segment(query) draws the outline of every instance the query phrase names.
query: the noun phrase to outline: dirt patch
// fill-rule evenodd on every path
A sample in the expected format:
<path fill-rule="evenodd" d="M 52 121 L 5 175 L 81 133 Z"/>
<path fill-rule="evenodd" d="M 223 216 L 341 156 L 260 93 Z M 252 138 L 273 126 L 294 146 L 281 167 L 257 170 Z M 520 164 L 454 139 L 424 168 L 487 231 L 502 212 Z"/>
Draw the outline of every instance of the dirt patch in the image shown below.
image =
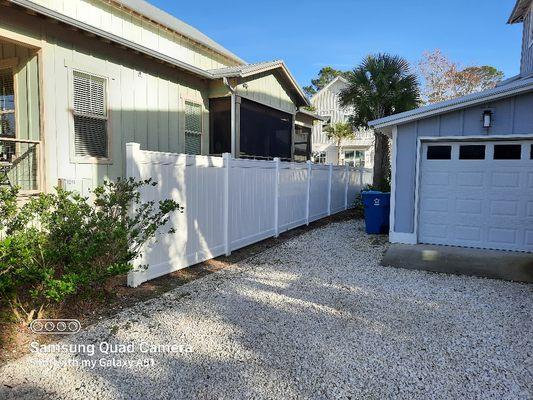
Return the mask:
<path fill-rule="evenodd" d="M 314 222 L 307 226 L 302 226 L 283 233 L 277 238 L 270 238 L 235 251 L 229 256 L 221 256 L 166 275 L 147 282 L 136 288 L 127 287 L 126 276 L 116 277 L 108 281 L 102 291 L 88 298 L 77 296 L 54 309 L 48 310 L 49 317 L 58 318 L 72 318 L 79 319 L 83 328 L 100 320 L 111 316 L 138 303 L 154 298 L 177 287 L 225 268 L 229 268 L 234 264 L 274 247 L 291 238 L 301 235 L 310 230 L 319 228 L 334 222 L 338 222 L 356 218 L 356 214 L 352 209 Z M 61 335 L 35 335 L 30 332 L 27 326 L 2 319 L 0 323 L 0 365 L 22 356 L 28 352 L 29 344 L 37 340 L 42 344 L 52 342 L 61 338 Z"/>

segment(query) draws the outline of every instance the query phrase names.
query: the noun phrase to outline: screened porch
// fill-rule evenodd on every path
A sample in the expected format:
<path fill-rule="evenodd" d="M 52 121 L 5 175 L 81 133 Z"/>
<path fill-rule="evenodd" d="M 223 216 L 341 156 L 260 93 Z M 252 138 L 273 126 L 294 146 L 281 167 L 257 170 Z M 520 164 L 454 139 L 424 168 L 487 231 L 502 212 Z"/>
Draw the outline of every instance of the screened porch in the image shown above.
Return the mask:
<path fill-rule="evenodd" d="M 0 187 L 11 186 L 19 186 L 22 193 L 28 193 L 39 191 L 41 187 L 41 164 L 40 159 L 41 155 L 40 126 L 38 57 L 36 50 L 0 39 Z"/>

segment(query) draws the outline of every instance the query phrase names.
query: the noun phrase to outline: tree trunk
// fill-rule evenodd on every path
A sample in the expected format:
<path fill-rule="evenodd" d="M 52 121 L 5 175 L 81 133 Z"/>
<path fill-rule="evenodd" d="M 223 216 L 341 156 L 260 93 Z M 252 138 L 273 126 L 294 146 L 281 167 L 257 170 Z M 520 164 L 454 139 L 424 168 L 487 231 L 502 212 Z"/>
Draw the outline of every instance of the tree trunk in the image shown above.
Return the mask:
<path fill-rule="evenodd" d="M 375 152 L 374 156 L 373 179 L 373 187 L 378 190 L 389 192 L 390 190 L 390 168 L 389 145 L 389 141 L 388 137 L 380 133 L 375 133 Z"/>
<path fill-rule="evenodd" d="M 337 145 L 337 150 L 338 156 L 337 165 L 341 165 L 341 145 L 342 141 L 340 140 L 338 140 Z"/>

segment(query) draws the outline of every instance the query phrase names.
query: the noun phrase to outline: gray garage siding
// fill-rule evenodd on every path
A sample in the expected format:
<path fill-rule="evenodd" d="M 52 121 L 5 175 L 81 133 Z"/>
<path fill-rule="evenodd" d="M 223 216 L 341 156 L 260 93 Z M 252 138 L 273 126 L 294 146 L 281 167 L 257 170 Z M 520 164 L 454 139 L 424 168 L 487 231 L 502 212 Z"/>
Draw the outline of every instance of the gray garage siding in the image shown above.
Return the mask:
<path fill-rule="evenodd" d="M 414 214 L 416 170 L 416 149 L 418 137 L 433 136 L 488 136 L 518 134 L 533 135 L 533 92 L 528 93 L 493 102 L 416 121 L 398 126 L 397 145 L 397 161 L 396 170 L 395 221 L 394 232 L 414 233 Z M 481 119 L 483 110 L 491 108 L 493 112 L 493 124 L 488 133 L 482 127 Z"/>

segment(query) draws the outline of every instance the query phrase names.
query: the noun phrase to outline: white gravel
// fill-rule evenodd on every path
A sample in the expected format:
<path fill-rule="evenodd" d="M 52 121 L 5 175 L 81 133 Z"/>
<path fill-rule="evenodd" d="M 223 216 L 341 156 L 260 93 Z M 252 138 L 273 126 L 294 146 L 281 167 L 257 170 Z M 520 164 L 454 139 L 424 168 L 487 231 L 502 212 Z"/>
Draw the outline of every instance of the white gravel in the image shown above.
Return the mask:
<path fill-rule="evenodd" d="M 332 224 L 297 237 L 235 266 L 191 283 L 88 328 L 64 343 L 101 344 L 134 344 L 135 353 L 70 356 L 63 354 L 32 354 L 0 368 L 0 398 L 122 399 L 301 398 L 365 398 L 520 399 L 533 398 L 533 286 L 485 279 L 444 275 L 382 267 L 377 264 L 385 247 L 382 239 L 364 235 L 361 222 L 350 221 Z M 120 361 L 153 357 L 154 365 L 146 367 L 79 367 L 54 365 L 64 361 L 112 359 Z M 138 349 L 141 341 L 157 344 L 185 345 L 185 351 L 145 354 Z M 36 366 L 36 360 L 49 364 Z"/>

